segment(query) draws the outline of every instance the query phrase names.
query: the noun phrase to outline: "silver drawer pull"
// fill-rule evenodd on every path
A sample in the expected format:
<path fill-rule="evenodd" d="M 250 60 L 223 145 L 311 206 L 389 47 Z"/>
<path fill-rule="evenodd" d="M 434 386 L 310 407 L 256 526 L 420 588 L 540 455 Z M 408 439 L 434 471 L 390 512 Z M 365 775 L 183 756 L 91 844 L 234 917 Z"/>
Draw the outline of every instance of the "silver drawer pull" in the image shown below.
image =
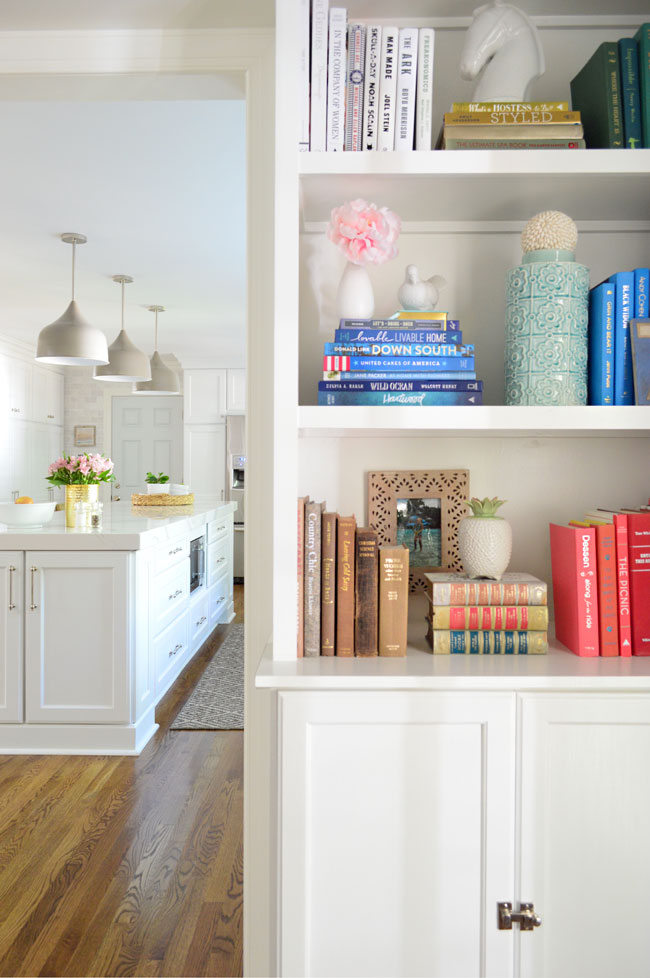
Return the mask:
<path fill-rule="evenodd" d="M 173 650 L 169 651 L 168 655 L 171 657 L 172 656 L 176 655 L 178 651 L 182 649 L 182 644 L 177 644 Z"/>
<path fill-rule="evenodd" d="M 177 589 L 174 593 L 169 595 L 169 600 L 173 600 L 183 593 L 183 589 Z"/>
<path fill-rule="evenodd" d="M 15 609 L 16 605 L 13 599 L 13 576 L 16 570 L 16 566 L 9 566 L 9 603 L 8 607 L 10 611 Z"/>
<path fill-rule="evenodd" d="M 198 627 L 202 625 L 207 619 L 207 617 L 206 616 L 202 616 L 200 620 L 197 622 L 196 623 L 196 627 Z"/>
<path fill-rule="evenodd" d="M 216 532 L 218 533 L 226 529 L 226 527 L 227 526 L 223 525 L 219 527 L 218 527 Z"/>
<path fill-rule="evenodd" d="M 54 419 L 55 416 L 53 414 L 49 414 L 46 416 L 50 419 Z"/>
<path fill-rule="evenodd" d="M 223 596 L 219 598 L 217 602 L 217 605 L 219 605 L 225 601 L 225 597 Z"/>
<path fill-rule="evenodd" d="M 226 557 L 221 557 L 215 561 L 215 566 L 217 566 L 222 563 L 226 561 Z"/>
<path fill-rule="evenodd" d="M 35 595 L 34 591 L 35 587 L 35 573 L 37 572 L 37 568 L 33 565 L 30 569 L 31 575 L 31 599 L 30 610 L 36 610 L 37 606 L 34 599 Z"/>
<path fill-rule="evenodd" d="M 169 556 L 171 556 L 182 551 L 184 547 L 180 546 L 182 547 L 178 547 L 173 550 L 169 551 Z"/>

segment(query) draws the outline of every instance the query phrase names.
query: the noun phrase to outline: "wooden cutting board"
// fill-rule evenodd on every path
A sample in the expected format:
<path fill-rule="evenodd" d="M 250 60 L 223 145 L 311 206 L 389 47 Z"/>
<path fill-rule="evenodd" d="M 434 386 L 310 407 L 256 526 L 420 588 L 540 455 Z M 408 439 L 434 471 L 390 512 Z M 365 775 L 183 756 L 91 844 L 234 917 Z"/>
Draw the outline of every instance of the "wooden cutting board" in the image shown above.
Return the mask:
<path fill-rule="evenodd" d="M 137 506 L 184 506 L 193 505 L 194 501 L 194 494 L 190 493 L 178 496 L 164 493 L 156 494 L 137 494 L 133 493 L 131 497 L 132 505 Z"/>

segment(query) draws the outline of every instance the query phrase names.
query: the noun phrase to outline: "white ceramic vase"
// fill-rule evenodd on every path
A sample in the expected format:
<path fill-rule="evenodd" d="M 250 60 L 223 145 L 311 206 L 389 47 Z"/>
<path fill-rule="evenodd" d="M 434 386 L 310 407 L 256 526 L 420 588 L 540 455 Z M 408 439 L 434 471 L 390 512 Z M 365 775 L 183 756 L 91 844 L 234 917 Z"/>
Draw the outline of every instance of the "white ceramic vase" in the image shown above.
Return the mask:
<path fill-rule="evenodd" d="M 512 549 L 512 529 L 507 521 L 499 517 L 481 517 L 467 516 L 460 522 L 458 534 L 459 552 L 465 573 L 471 578 L 484 578 L 500 580 L 510 561 Z"/>
<path fill-rule="evenodd" d="M 147 483 L 146 488 L 147 494 L 170 494 L 170 483 Z"/>
<path fill-rule="evenodd" d="M 337 295 L 337 310 L 339 318 L 354 319 L 371 319 L 374 312 L 374 296 L 371 281 L 366 267 L 348 261 L 343 272 L 339 285 Z"/>

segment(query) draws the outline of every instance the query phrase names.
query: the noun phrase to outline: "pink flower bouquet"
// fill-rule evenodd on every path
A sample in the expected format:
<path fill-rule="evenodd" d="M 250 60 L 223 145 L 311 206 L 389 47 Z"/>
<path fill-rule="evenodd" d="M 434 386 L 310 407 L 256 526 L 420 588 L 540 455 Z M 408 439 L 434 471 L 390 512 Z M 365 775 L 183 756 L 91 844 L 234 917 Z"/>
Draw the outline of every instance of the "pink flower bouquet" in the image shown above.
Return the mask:
<path fill-rule="evenodd" d="M 374 264 L 381 264 L 397 255 L 396 243 L 401 229 L 401 222 L 397 215 L 384 206 L 380 208 L 359 198 L 332 210 L 328 234 L 329 239 L 340 248 L 347 260 L 357 265 Z"/>
<path fill-rule="evenodd" d="M 49 466 L 46 480 L 55 486 L 78 485 L 89 485 L 114 481 L 113 470 L 114 466 L 112 460 L 102 454 L 90 454 L 86 453 L 76 456 L 69 456 L 63 455 Z"/>

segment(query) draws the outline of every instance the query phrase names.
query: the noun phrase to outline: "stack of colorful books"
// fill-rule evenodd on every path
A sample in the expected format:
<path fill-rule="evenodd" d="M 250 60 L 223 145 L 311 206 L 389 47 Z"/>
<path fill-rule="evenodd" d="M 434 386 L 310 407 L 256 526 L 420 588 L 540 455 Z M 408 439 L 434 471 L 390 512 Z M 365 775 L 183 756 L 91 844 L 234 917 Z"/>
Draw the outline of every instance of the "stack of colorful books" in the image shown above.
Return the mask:
<path fill-rule="evenodd" d="M 542 654 L 548 651 L 548 627 L 547 584 L 530 574 L 511 572 L 505 573 L 500 581 L 474 580 L 460 573 L 433 572 L 425 574 L 429 602 L 427 640 L 434 654 Z"/>
<path fill-rule="evenodd" d="M 589 349 L 588 358 L 588 403 L 592 405 L 622 405 L 647 404 L 647 384 L 639 383 L 638 376 L 648 369 L 646 347 L 638 341 L 645 338 L 642 331 L 632 329 L 631 322 L 649 319 L 650 270 L 646 267 L 616 273 L 590 290 L 588 322 Z"/>
<path fill-rule="evenodd" d="M 420 406 L 477 405 L 482 403 L 483 382 L 476 380 L 473 344 L 463 345 L 458 320 L 448 319 L 445 312 L 419 312 L 405 311 L 390 319 L 374 320 L 341 320 L 333 343 L 325 343 L 323 362 L 323 380 L 319 382 L 318 405 L 416 405 Z"/>
<path fill-rule="evenodd" d="M 499 103 L 478 102 L 474 103 L 453 103 L 451 113 L 445 113 L 437 148 L 452 150 L 481 149 L 542 149 L 563 148 L 572 149 L 585 148 L 580 112 L 568 110 L 568 102 L 544 103 Z"/>

